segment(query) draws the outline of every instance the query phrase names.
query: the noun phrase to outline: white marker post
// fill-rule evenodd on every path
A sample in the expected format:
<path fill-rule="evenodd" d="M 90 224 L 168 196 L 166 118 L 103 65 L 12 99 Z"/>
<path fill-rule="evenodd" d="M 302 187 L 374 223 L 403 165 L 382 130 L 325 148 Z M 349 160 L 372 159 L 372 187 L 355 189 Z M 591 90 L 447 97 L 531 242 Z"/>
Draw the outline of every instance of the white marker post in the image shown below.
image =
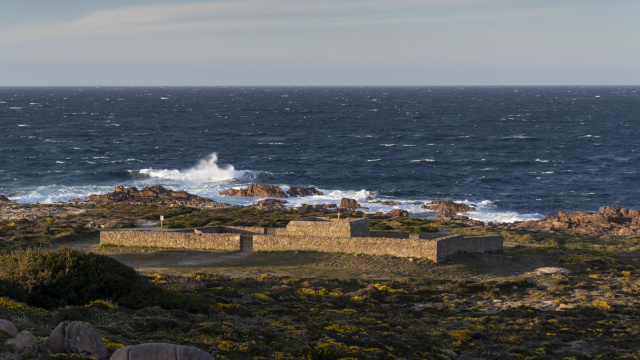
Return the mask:
<path fill-rule="evenodd" d="M 162 214 L 160 217 L 161 224 L 161 228 L 163 227 L 162 223 L 163 224 L 164 217 Z"/>

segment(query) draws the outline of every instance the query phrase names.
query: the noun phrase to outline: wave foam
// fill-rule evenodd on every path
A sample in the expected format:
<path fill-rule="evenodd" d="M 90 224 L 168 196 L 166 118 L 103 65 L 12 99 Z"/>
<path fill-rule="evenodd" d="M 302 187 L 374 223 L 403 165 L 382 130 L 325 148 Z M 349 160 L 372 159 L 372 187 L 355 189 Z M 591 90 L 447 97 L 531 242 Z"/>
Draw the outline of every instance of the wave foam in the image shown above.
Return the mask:
<path fill-rule="evenodd" d="M 185 170 L 168 169 L 158 170 L 149 168 L 140 170 L 140 173 L 150 177 L 170 180 L 193 181 L 212 181 L 217 182 L 228 181 L 245 177 L 250 172 L 241 170 L 237 170 L 231 165 L 227 165 L 219 166 L 217 153 L 212 153 L 205 158 L 200 160 L 196 165 Z"/>

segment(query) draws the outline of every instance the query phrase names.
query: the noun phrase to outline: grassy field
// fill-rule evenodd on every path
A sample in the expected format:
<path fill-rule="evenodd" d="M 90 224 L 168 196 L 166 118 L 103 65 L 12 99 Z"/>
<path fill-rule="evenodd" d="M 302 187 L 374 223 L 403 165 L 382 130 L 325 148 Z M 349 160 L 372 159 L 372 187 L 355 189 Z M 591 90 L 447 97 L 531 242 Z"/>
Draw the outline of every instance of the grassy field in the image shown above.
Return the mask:
<path fill-rule="evenodd" d="M 166 342 L 198 346 L 220 359 L 640 359 L 640 239 L 464 227 L 425 220 L 377 217 L 371 220 L 374 226 L 410 231 L 417 227 L 447 228 L 460 233 L 499 233 L 513 244 L 497 254 L 459 254 L 437 265 L 426 260 L 333 253 L 293 252 L 248 254 L 144 248 L 100 247 L 89 254 L 67 250 L 25 251 L 10 238 L 22 235 L 18 229 L 3 240 L 6 251 L 0 255 L 0 317 L 13 321 L 22 330 L 31 330 L 41 341 L 63 320 L 87 320 L 98 327 L 110 352 L 124 345 L 151 342 Z M 181 213 L 172 226 L 179 227 L 189 224 L 241 222 L 246 225 L 270 222 L 282 225 L 296 216 L 293 212 L 264 212 L 233 210 L 232 215 L 199 210 Z M 44 244 L 76 246 L 85 250 L 97 245 L 95 238 L 62 238 L 44 234 Z M 113 209 L 115 219 L 133 221 L 163 209 Z M 88 292 L 68 278 L 110 279 Z M 550 266 L 568 268 L 572 273 L 543 275 L 534 272 L 537 268 Z M 23 357 L 30 359 L 71 359 L 70 355 L 51 356 L 34 352 Z M 39 231 L 40 222 L 21 225 L 27 234 Z M 68 277 L 56 275 L 56 266 L 71 272 Z M 48 223 L 63 224 L 75 219 L 53 219 Z M 97 214 L 84 213 L 79 225 Z M 108 209 L 98 209 L 100 217 L 109 218 Z M 8 335 L 0 331 L 0 344 Z M 10 348 L 0 345 L 0 354 Z"/>

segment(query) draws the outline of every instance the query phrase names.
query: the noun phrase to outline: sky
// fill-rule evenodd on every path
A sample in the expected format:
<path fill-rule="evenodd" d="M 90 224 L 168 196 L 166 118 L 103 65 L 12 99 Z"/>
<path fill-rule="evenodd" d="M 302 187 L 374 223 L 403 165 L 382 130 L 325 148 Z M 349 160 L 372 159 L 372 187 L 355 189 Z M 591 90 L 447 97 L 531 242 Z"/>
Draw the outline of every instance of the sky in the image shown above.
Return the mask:
<path fill-rule="evenodd" d="M 121 0 L 0 0 L 0 86 L 431 86 L 454 85 L 640 85 L 640 0 L 235 0 L 227 1 Z"/>

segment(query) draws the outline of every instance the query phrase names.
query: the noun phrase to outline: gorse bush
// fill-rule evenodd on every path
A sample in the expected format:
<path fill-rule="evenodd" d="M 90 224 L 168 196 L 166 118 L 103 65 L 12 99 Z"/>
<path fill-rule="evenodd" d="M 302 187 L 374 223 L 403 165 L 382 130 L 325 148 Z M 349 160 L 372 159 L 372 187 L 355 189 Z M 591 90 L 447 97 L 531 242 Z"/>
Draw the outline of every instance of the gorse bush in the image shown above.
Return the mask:
<path fill-rule="evenodd" d="M 0 254 L 0 295 L 9 297 L 33 306 L 48 308 L 72 305 L 83 305 L 99 299 L 109 299 L 127 308 L 138 309 L 149 306 L 158 306 L 168 309 L 178 308 L 187 311 L 206 312 L 209 307 L 205 300 L 197 296 L 180 294 L 158 287 L 136 273 L 134 269 L 106 256 L 83 252 L 62 248 L 56 251 L 30 248 Z"/>

